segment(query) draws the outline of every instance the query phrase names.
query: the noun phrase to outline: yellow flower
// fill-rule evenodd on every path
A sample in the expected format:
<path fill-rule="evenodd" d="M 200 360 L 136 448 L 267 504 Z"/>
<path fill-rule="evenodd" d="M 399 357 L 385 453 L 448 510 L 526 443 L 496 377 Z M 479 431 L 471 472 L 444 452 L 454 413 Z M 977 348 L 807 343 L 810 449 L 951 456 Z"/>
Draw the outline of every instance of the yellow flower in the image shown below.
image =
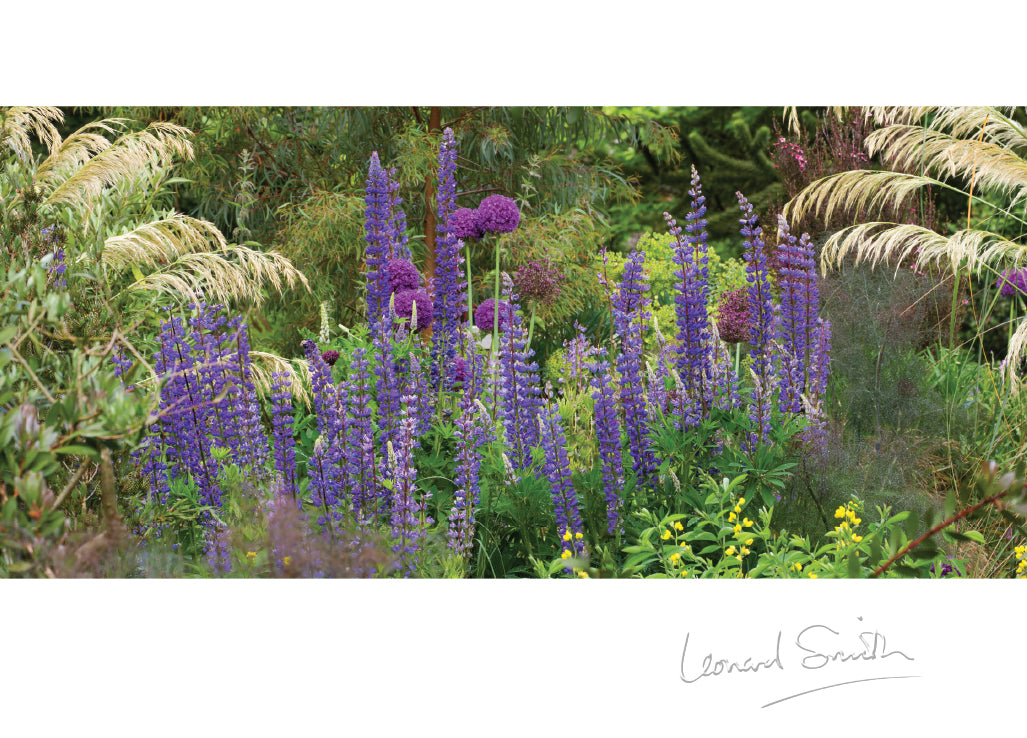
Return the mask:
<path fill-rule="evenodd" d="M 862 541 L 864 537 L 857 535 L 853 535 L 852 539 L 854 543 L 858 543 Z"/>
<path fill-rule="evenodd" d="M 737 517 L 735 512 L 731 512 L 728 518 L 729 522 L 735 522 Z"/>
<path fill-rule="evenodd" d="M 840 506 L 835 512 L 834 517 L 841 519 L 846 517 L 847 512 L 845 506 Z"/>
<path fill-rule="evenodd" d="M 562 537 L 564 541 L 571 541 L 573 537 L 571 531 L 567 530 L 563 536 L 564 537 Z"/>
<path fill-rule="evenodd" d="M 589 578 L 589 577 L 588 573 L 582 570 L 578 572 L 578 576 L 581 578 L 585 579 Z"/>
<path fill-rule="evenodd" d="M 742 531 L 742 527 L 740 524 L 736 524 L 733 529 L 734 533 L 737 535 L 741 533 Z"/>
<path fill-rule="evenodd" d="M 796 563 L 792 565 L 792 569 L 797 572 L 801 572 L 802 568 L 802 564 L 797 562 L 798 563 Z"/>
<path fill-rule="evenodd" d="M 680 532 L 683 531 L 683 527 L 681 523 L 679 521 L 675 521 L 674 526 L 675 529 Z"/>
<path fill-rule="evenodd" d="M 731 556 L 735 554 L 736 552 L 735 545 L 734 547 L 733 545 L 728 547 L 725 551 L 725 555 Z"/>
<path fill-rule="evenodd" d="M 691 551 L 691 548 L 689 544 L 685 542 L 681 542 L 683 543 L 680 543 L 680 547 L 684 549 L 686 551 Z"/>
<path fill-rule="evenodd" d="M 246 553 L 246 557 L 251 559 L 256 557 L 258 553 L 251 551 Z"/>
<path fill-rule="evenodd" d="M 748 538 L 747 540 L 746 538 L 745 545 L 747 546 L 751 546 L 754 541 L 754 539 L 752 538 Z"/>
<path fill-rule="evenodd" d="M 292 560 L 290 556 L 285 556 L 283 560 L 283 562 L 285 566 L 289 566 L 291 564 L 291 560 Z"/>
<path fill-rule="evenodd" d="M 736 505 L 733 510 L 733 514 L 737 514 L 741 513 L 741 507 L 740 505 Z"/>
<path fill-rule="evenodd" d="M 561 559 L 566 559 L 571 558 L 572 554 L 570 550 L 564 550 L 561 554 Z"/>
<path fill-rule="evenodd" d="M 679 553 L 675 553 L 670 556 L 670 560 L 672 564 L 676 566 L 680 563 L 681 557 Z"/>
<path fill-rule="evenodd" d="M 744 506 L 746 503 L 746 499 L 743 497 L 739 499 L 738 504 L 739 507 Z"/>
<path fill-rule="evenodd" d="M 582 540 L 583 538 L 583 533 L 579 532 L 575 533 L 575 538 L 578 540 Z"/>
<path fill-rule="evenodd" d="M 813 579 L 817 579 L 818 578 L 816 574 L 812 573 L 810 575 L 809 573 L 809 578 Z"/>
<path fill-rule="evenodd" d="M 670 530 L 665 530 L 661 537 L 662 537 L 663 540 L 669 540 L 672 536 L 672 534 Z"/>
<path fill-rule="evenodd" d="M 752 527 L 755 523 L 749 519 L 747 517 L 743 519 L 743 523 L 742 523 L 744 527 Z"/>
<path fill-rule="evenodd" d="M 749 554 L 750 550 L 746 547 L 744 545 L 741 549 L 741 556 L 745 556 Z"/>

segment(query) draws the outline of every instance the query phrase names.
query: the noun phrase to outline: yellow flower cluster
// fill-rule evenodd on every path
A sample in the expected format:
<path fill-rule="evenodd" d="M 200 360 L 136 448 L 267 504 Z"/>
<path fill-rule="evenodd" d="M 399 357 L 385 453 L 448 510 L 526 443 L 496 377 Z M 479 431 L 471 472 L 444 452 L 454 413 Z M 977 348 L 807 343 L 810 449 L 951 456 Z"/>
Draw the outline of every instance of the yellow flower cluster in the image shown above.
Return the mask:
<path fill-rule="evenodd" d="M 859 525 L 862 521 L 857 515 L 857 504 L 851 501 L 844 506 L 839 506 L 835 512 L 834 517 L 843 521 L 834 528 L 839 534 L 839 539 L 850 538 L 852 543 L 858 543 L 862 541 L 863 537 L 855 533 L 855 527 Z"/>
<path fill-rule="evenodd" d="M 1027 579 L 1027 545 L 1015 546 L 1015 555 L 1018 563 L 1016 571 L 1016 578 Z"/>
<path fill-rule="evenodd" d="M 571 534 L 573 533 L 568 527 L 562 537 L 563 540 L 568 542 L 574 539 L 581 540 L 583 539 L 583 533 L 580 532 Z"/>

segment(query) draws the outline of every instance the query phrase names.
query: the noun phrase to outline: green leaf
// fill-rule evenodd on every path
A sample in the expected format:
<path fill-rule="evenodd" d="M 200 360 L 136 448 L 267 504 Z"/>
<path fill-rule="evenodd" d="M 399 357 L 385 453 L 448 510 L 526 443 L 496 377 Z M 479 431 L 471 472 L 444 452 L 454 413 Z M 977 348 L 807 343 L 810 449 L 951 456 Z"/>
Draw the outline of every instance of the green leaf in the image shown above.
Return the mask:
<path fill-rule="evenodd" d="M 95 461 L 99 461 L 99 453 L 95 448 L 81 445 L 67 445 L 59 447 L 53 449 L 53 453 L 57 454 L 80 455 L 86 456 Z"/>

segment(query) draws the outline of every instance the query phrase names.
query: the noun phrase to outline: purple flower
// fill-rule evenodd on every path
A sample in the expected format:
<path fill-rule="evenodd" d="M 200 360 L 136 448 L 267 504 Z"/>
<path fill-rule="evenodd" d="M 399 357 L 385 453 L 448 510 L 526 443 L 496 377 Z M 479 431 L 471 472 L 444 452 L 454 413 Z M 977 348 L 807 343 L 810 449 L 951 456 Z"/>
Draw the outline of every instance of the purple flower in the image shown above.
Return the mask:
<path fill-rule="evenodd" d="M 752 368 L 754 375 L 752 398 L 749 414 L 753 429 L 743 446 L 747 452 L 754 453 L 757 445 L 764 442 L 769 435 L 771 418 L 771 405 L 770 398 L 776 374 L 773 340 L 778 334 L 763 240 L 753 207 L 739 191 L 737 196 L 743 215 L 741 232 L 745 239 L 745 254 L 748 289 L 750 324 L 750 354 L 753 360 Z"/>
<path fill-rule="evenodd" d="M 500 412 L 504 426 L 506 443 L 513 457 L 513 462 L 517 469 L 526 469 L 531 463 L 531 449 L 538 445 L 538 432 L 537 417 L 542 411 L 541 391 L 537 363 L 531 360 L 535 353 L 527 344 L 526 332 L 521 319 L 515 308 L 517 298 L 510 277 L 505 272 L 501 274 L 504 300 L 500 304 L 500 322 L 504 329 L 500 334 L 499 361 L 501 366 L 500 385 Z"/>
<path fill-rule="evenodd" d="M 419 331 L 431 325 L 433 316 L 433 306 L 431 300 L 423 290 L 405 290 L 394 295 L 394 307 L 398 317 L 408 322 L 412 317 L 414 305 L 416 304 L 417 314 L 417 323 L 414 330 Z"/>
<path fill-rule="evenodd" d="M 330 366 L 334 366 L 334 365 L 340 357 L 339 352 L 334 350 L 329 350 L 321 353 L 321 356 L 325 363 Z"/>
<path fill-rule="evenodd" d="M 750 331 L 748 291 L 746 287 L 723 294 L 718 307 L 717 327 L 721 339 L 727 343 L 734 344 L 749 340 Z"/>
<path fill-rule="evenodd" d="M 474 324 L 484 333 L 492 334 L 495 323 L 496 301 L 493 297 L 481 302 L 474 312 Z M 499 328 L 500 332 L 505 331 L 509 327 L 510 321 L 509 317 L 510 311 L 509 303 L 500 300 L 499 307 Z"/>
<path fill-rule="evenodd" d="M 566 438 L 560 422 L 560 412 L 554 403 L 537 418 L 541 431 L 541 441 L 545 454 L 544 472 L 550 483 L 552 497 L 556 519 L 556 532 L 560 536 L 563 550 L 573 556 L 582 556 L 585 552 L 582 521 L 575 490 L 571 481 L 570 467 L 566 447 Z"/>
<path fill-rule="evenodd" d="M 393 485 L 391 495 L 391 527 L 394 544 L 391 549 L 398 554 L 397 566 L 403 570 L 404 576 L 411 576 L 416 570 L 419 541 L 425 534 L 425 528 L 433 522 L 426 514 L 426 501 L 431 495 L 425 491 L 418 500 L 416 493 L 416 479 L 417 469 L 413 459 L 413 450 L 417 443 L 415 436 L 416 414 L 416 398 L 406 394 L 402 399 L 402 407 L 396 445 L 388 441 L 387 449 Z"/>
<path fill-rule="evenodd" d="M 477 221 L 479 225 L 485 232 L 496 233 L 511 232 L 517 228 L 520 218 L 519 210 L 514 200 L 499 194 L 493 194 L 482 200 L 477 207 Z"/>
<path fill-rule="evenodd" d="M 620 427 L 617 411 L 616 396 L 611 386 L 611 377 L 609 363 L 601 357 L 593 366 L 591 381 L 596 433 L 602 467 L 602 476 L 607 504 L 608 530 L 609 534 L 614 534 L 620 524 L 621 491 L 624 485 Z M 605 354 L 605 350 L 600 349 L 601 354 Z"/>
<path fill-rule="evenodd" d="M 779 324 L 780 342 L 785 358 L 779 380 L 781 410 L 798 414 L 802 412 L 801 397 L 813 395 L 811 375 L 815 370 L 816 333 L 819 308 L 819 294 L 813 248 L 806 233 L 798 240 L 789 232 L 787 221 L 779 215 L 779 243 L 778 252 L 780 265 L 781 319 Z"/>
<path fill-rule="evenodd" d="M 466 287 L 462 244 L 454 232 L 450 220 L 455 209 L 456 193 L 455 175 L 457 152 L 453 130 L 448 128 L 444 131 L 439 153 L 435 252 L 436 256 L 433 294 L 431 366 L 432 384 L 448 390 L 452 382 L 450 375 L 459 339 L 459 332 L 465 306 Z"/>
<path fill-rule="evenodd" d="M 467 363 L 463 356 L 457 356 L 454 363 L 453 373 L 452 376 L 454 384 L 463 384 L 466 379 L 466 371 Z"/>
<path fill-rule="evenodd" d="M 639 488 L 655 486 L 657 465 L 649 437 L 649 419 L 644 398 L 644 336 L 650 320 L 647 277 L 644 273 L 645 252 L 633 251 L 626 262 L 620 286 L 612 301 L 615 329 L 621 340 L 621 350 L 616 360 L 621 384 L 621 403 L 623 407 L 633 470 Z"/>
<path fill-rule="evenodd" d="M 372 336 L 375 329 L 375 322 L 387 307 L 389 294 L 388 277 L 385 268 L 391 244 L 390 233 L 390 212 L 391 194 L 388 176 L 381 166 L 376 150 L 371 157 L 366 185 L 365 208 L 365 240 L 367 244 L 365 252 L 368 308 L 368 319 L 372 327 Z"/>
<path fill-rule="evenodd" d="M 515 287 L 521 298 L 551 304 L 561 293 L 563 285 L 566 279 L 562 271 L 555 266 L 551 261 L 536 259 L 520 267 L 513 277 Z"/>
<path fill-rule="evenodd" d="M 469 208 L 458 208 L 452 214 L 450 218 L 450 224 L 453 234 L 459 239 L 480 239 L 485 233 L 478 221 L 477 211 Z"/>
<path fill-rule="evenodd" d="M 419 290 L 419 274 L 412 262 L 406 259 L 391 259 L 385 266 L 389 288 L 389 295 L 408 290 Z"/>
<path fill-rule="evenodd" d="M 1000 295 L 1010 297 L 1016 294 L 1027 294 L 1027 268 L 1020 269 L 1011 269 L 1003 271 L 999 277 L 996 286 L 1000 288 Z"/>
<path fill-rule="evenodd" d="M 295 443 L 293 432 L 293 409 L 292 396 L 289 390 L 289 372 L 272 373 L 273 382 L 270 397 L 272 401 L 271 417 L 272 421 L 272 432 L 274 443 L 274 462 L 283 493 L 288 494 L 295 499 L 297 495 L 296 476 Z"/>
<path fill-rule="evenodd" d="M 455 422 L 456 452 L 456 488 L 454 492 L 452 509 L 449 517 L 448 546 L 465 558 L 470 553 L 474 536 L 475 510 L 479 501 L 479 477 L 481 462 L 481 447 L 494 439 L 492 431 L 493 425 L 484 407 L 477 397 L 483 380 L 484 357 L 476 353 L 471 355 L 465 366 L 466 377 L 462 376 L 463 390 L 461 398 L 461 415 Z"/>

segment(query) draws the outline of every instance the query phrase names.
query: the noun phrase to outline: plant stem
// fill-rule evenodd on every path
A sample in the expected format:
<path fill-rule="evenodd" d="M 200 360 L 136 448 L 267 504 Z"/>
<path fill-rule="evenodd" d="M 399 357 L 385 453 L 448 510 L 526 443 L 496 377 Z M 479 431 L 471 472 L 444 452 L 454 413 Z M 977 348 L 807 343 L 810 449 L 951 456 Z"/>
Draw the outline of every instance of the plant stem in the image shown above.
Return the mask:
<path fill-rule="evenodd" d="M 535 301 L 532 301 L 530 320 L 529 325 L 529 329 L 527 341 L 527 346 L 530 347 L 532 338 L 536 314 L 536 306 Z"/>

